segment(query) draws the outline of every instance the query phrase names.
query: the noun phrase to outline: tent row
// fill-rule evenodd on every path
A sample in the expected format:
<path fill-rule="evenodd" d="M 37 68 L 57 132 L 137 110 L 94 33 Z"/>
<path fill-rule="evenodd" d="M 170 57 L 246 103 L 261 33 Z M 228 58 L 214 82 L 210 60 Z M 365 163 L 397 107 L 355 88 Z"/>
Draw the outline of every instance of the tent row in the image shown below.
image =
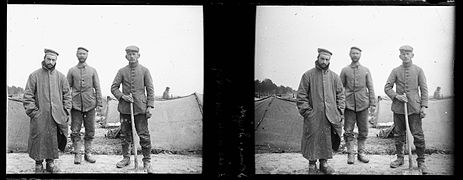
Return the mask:
<path fill-rule="evenodd" d="M 261 99 L 255 101 L 255 147 L 263 147 L 267 149 L 277 150 L 280 152 L 300 152 L 303 123 L 303 118 L 298 111 L 295 100 L 290 100 L 272 96 Z M 426 146 L 432 148 L 451 150 L 453 146 L 453 99 L 443 99 L 441 100 L 430 100 L 427 111 L 427 116 L 422 120 L 423 124 L 423 130 L 425 134 Z M 393 129 L 393 114 L 391 110 L 392 100 L 384 98 L 377 101 L 376 110 L 373 116 L 370 120 L 372 127 L 382 128 L 389 127 L 389 130 Z M 386 135 L 392 135 L 392 131 L 388 131 Z"/>
<path fill-rule="evenodd" d="M 191 95 L 179 98 L 162 101 L 155 101 L 155 108 L 151 111 L 152 116 L 149 120 L 149 129 L 151 138 L 152 148 L 173 151 L 193 151 L 202 149 L 203 119 L 202 111 L 203 101 L 203 95 L 195 93 Z M 27 144 L 29 133 L 30 118 L 25 113 L 25 112 L 21 101 L 8 100 L 7 127 L 7 137 L 8 151 L 17 152 L 23 152 L 27 151 Z M 109 99 L 104 106 L 106 108 L 103 121 L 105 126 L 114 125 L 120 125 L 119 113 L 117 109 L 118 100 Z"/>

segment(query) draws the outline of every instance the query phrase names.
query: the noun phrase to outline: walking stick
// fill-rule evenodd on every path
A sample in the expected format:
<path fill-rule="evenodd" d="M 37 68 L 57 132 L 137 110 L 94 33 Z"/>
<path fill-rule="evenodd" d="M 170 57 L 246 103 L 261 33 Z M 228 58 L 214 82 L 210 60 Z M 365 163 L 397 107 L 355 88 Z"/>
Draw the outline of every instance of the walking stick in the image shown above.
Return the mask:
<path fill-rule="evenodd" d="M 139 169 L 138 168 L 137 151 L 137 149 L 135 143 L 135 136 L 136 130 L 134 121 L 133 104 L 131 101 L 130 105 L 131 115 L 131 119 L 132 135 L 132 141 L 134 153 L 134 160 L 135 170 Z M 132 93 L 130 93 L 131 98 L 132 97 Z"/>
<path fill-rule="evenodd" d="M 406 131 L 406 143 L 408 148 L 409 160 L 409 169 L 412 169 L 413 165 L 411 149 L 412 149 L 411 143 L 411 139 L 410 134 L 411 134 L 409 125 L 408 116 L 407 106 L 407 102 L 405 102 L 404 105 L 405 115 Z M 406 95 L 405 96 L 406 98 Z"/>

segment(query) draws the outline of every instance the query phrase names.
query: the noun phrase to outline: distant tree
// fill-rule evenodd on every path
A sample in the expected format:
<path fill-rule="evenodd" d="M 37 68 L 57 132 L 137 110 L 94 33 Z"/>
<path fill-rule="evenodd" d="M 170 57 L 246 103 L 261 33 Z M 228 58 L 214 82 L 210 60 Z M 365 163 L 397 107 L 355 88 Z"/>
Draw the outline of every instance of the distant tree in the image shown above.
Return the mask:
<path fill-rule="evenodd" d="M 295 92 L 292 88 L 283 86 L 284 85 L 279 85 L 279 86 L 272 82 L 273 81 L 269 79 L 265 79 L 261 81 L 257 80 L 254 81 L 255 87 L 255 91 L 258 96 L 278 95 L 283 95 L 287 94 L 289 95 L 294 93 Z"/>
<path fill-rule="evenodd" d="M 24 93 L 24 89 L 20 88 L 22 87 L 17 87 L 13 86 L 11 87 L 7 86 L 8 95 L 17 95 L 22 94 Z"/>

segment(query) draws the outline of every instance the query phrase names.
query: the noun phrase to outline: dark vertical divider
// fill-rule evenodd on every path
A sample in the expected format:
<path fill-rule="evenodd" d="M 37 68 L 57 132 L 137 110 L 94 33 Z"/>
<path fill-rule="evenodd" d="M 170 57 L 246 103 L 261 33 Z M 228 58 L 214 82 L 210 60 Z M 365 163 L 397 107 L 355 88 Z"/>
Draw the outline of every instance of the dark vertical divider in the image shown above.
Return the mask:
<path fill-rule="evenodd" d="M 255 5 L 235 3 L 209 3 L 204 6 L 204 34 L 205 56 L 204 126 L 203 171 L 205 176 L 214 177 L 248 177 L 254 174 L 254 146 L 253 126 L 254 110 L 253 106 L 254 78 L 254 55 Z"/>

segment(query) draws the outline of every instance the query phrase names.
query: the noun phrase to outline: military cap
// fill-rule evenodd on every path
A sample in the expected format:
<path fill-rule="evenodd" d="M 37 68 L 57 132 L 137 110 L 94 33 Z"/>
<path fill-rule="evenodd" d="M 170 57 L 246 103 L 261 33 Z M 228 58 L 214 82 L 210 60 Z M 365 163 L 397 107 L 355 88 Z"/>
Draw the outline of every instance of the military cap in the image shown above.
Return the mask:
<path fill-rule="evenodd" d="M 49 49 L 45 48 L 44 51 L 45 54 L 53 54 L 57 56 L 59 55 L 57 52 L 51 49 Z"/>
<path fill-rule="evenodd" d="M 354 46 L 350 48 L 352 49 L 350 50 L 355 49 L 361 52 L 362 50 L 359 48 Z"/>
<path fill-rule="evenodd" d="M 404 45 L 400 47 L 399 50 L 400 51 L 408 51 L 413 52 L 413 48 L 411 46 L 407 45 Z"/>
<path fill-rule="evenodd" d="M 324 53 L 322 52 L 327 53 L 331 55 L 333 54 L 331 52 L 327 50 L 322 48 L 318 48 L 318 53 Z"/>
<path fill-rule="evenodd" d="M 125 50 L 126 52 L 131 51 L 139 52 L 139 48 L 136 46 L 128 46 Z"/>
<path fill-rule="evenodd" d="M 77 50 L 83 50 L 87 52 L 88 52 L 88 49 L 87 49 L 83 47 L 78 47 Z"/>

